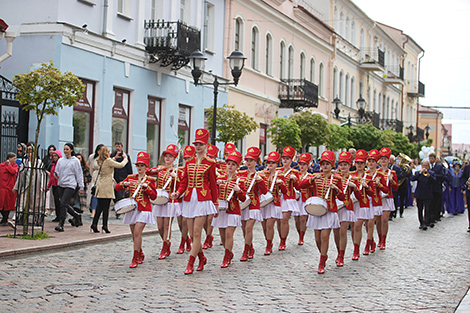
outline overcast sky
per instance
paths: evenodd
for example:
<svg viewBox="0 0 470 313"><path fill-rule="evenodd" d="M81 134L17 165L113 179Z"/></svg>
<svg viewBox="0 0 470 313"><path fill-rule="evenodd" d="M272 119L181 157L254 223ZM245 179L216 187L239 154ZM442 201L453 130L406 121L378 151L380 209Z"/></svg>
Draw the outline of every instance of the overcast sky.
<svg viewBox="0 0 470 313"><path fill-rule="evenodd" d="M444 1L430 0L353 0L370 18L402 30L411 37L425 50L425 54L421 61L420 81L425 84L425 98L420 99L421 104L427 106L452 106L469 107L467 110L438 109L445 114L443 123L452 123L453 143L470 143L470 4L470 0L448 0Z"/></svg>

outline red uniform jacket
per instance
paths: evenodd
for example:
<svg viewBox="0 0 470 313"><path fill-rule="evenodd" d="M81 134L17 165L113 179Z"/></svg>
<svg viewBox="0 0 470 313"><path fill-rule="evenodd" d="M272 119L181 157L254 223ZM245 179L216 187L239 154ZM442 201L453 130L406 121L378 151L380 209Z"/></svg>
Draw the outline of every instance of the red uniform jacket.
<svg viewBox="0 0 470 313"><path fill-rule="evenodd" d="M234 192L228 203L228 207L226 211L227 214L232 214L241 215L240 205L239 201L246 201L246 196L244 188L245 182L244 178L240 177L239 183L238 184L241 190L238 192ZM218 181L223 181L218 185L219 193L219 200L227 200L235 185L236 181L239 176L237 174L233 179L229 180L226 174L218 177Z"/></svg>
<svg viewBox="0 0 470 313"><path fill-rule="evenodd" d="M212 201L214 205L218 205L218 192L216 170L216 162L206 157L201 160L200 164L197 164L197 158L195 157L186 162L183 172L183 177L180 185L177 190L179 194L185 193L184 197L184 201L190 202L193 188L196 188L198 201Z"/></svg>
<svg viewBox="0 0 470 313"><path fill-rule="evenodd" d="M349 173L348 172L347 176L343 176L342 174L338 175L342 178L341 179L342 190L344 194L344 190L346 189L345 197L344 204L347 209L353 211L354 209L354 205L351 199L351 193L352 195L355 189L350 186L346 188L346 184L348 180L348 177L350 177L350 182L354 183L357 187L359 187L359 183L357 177L354 176Z"/></svg>
<svg viewBox="0 0 470 313"><path fill-rule="evenodd" d="M388 188L388 193L387 198L393 198L393 191L391 190L398 190L398 182L396 172L393 170L381 168L377 170L381 172L384 175L385 179L385 187L387 183L387 178L389 171L390 170L390 175L393 179L389 184L387 188Z"/></svg>
<svg viewBox="0 0 470 313"><path fill-rule="evenodd" d="M265 194L268 190L266 185L266 181L262 178L264 177L257 173L262 179L258 181L254 180L253 186L249 193L247 194L251 200L251 202L249 206L249 209L260 209L260 204L259 197L261 194ZM245 178L245 185L244 187L245 191L248 191L250 185L254 179L254 175L250 175L250 177L248 177L248 170L238 171L238 176Z"/></svg>
<svg viewBox="0 0 470 313"><path fill-rule="evenodd" d="M309 187L305 187L303 188L299 187L299 184L302 180L311 178L314 175L308 172L302 176L302 174L300 174L299 179L295 184L295 188L301 192L301 201L304 202L309 198L312 196L312 192Z"/></svg>
<svg viewBox="0 0 470 313"><path fill-rule="evenodd" d="M374 194L374 190L373 192L374 185L372 181L366 178L368 173L364 173L361 177L358 177L358 173L359 172L355 171L350 173L352 175L358 178L358 184L359 188L357 188L354 192L356 199L358 199L361 208L367 207L365 208L370 208L370 203L369 198L368 196L372 197ZM363 179L367 183L368 187L368 188L363 187L361 190L360 185Z"/></svg>
<svg viewBox="0 0 470 313"><path fill-rule="evenodd" d="M331 176L327 178L324 173L314 174L320 177L316 179L313 179L313 176L305 179L299 183L299 188L305 188L310 187L311 191L313 192L313 196L319 197L325 199L327 203L328 205L328 210L333 212L337 212L336 198L342 201L345 201L345 196L342 190L341 181L341 177L334 175L333 178L333 184L337 186L340 190L339 192L334 189L330 190L328 198L326 200L325 198L328 191L328 188L331 180Z"/></svg>
<svg viewBox="0 0 470 313"><path fill-rule="evenodd" d="M273 202L275 206L279 206L281 205L280 192L285 193L287 193L287 189L284 183L284 182L280 184L274 184L274 187L272 193L274 200ZM267 192L269 192L274 178L274 173L272 176L269 171L270 170L264 170L259 173L262 174L265 181L266 182ZM284 180L283 174L279 172L277 176L277 179L281 179L283 182Z"/></svg>
<svg viewBox="0 0 470 313"><path fill-rule="evenodd" d="M376 171L376 175L374 178L374 174L371 174L370 171L367 171L367 179L373 180L372 181L373 185L372 192L373 190L373 195L371 196L372 202L372 206L383 206L381 194L380 193L381 191L385 193L389 192L388 191L388 187L386 185L386 180L382 173L377 170ZM380 177L380 181L378 185L375 181L377 176Z"/></svg>
<svg viewBox="0 0 470 313"><path fill-rule="evenodd" d="M222 175L226 174L227 166L228 165L224 162L225 163L217 162L216 165L217 171L217 175Z"/></svg>
<svg viewBox="0 0 470 313"><path fill-rule="evenodd" d="M140 188L137 194L134 199L135 199L138 205L137 208L140 211L152 211L152 204L150 203L150 199L154 200L157 195L155 189L155 183L156 179L150 176L146 176L147 188ZM138 174L127 175L127 178L122 181L115 186L115 190L120 191L127 188L123 186L124 182L128 182L131 184L127 187L129 192L129 196L132 197L139 184L138 178Z"/></svg>
<svg viewBox="0 0 470 313"><path fill-rule="evenodd" d="M295 187L295 181L290 179L290 175L295 175L297 178L297 183L300 178L300 172L294 168L285 170L284 168L279 168L281 169L277 169L283 174L283 180L287 190L285 194L283 191L283 197L285 200L290 199L296 199L296 195L294 187Z"/></svg>
<svg viewBox="0 0 470 313"><path fill-rule="evenodd" d="M155 171L153 171L159 167L155 167L157 168L152 168L147 170L147 175L151 175L155 177L156 179L156 189L163 189L165 186L170 176L171 171L175 168L173 167L169 168L161 167L163 168L160 172ZM165 189L170 195L175 190L174 188L175 182L174 178L171 178L171 180L168 184ZM176 183L176 187L178 187L181 181L182 175L182 171L185 167L179 167L178 170L178 175ZM178 202L182 202L182 198L181 197L175 200L169 200L171 201Z"/></svg>
<svg viewBox="0 0 470 313"><path fill-rule="evenodd" d="M16 194L13 190L15 183L17 178L18 168L17 164L8 164L5 162L0 163L0 210L10 211L15 210L16 198Z"/></svg>

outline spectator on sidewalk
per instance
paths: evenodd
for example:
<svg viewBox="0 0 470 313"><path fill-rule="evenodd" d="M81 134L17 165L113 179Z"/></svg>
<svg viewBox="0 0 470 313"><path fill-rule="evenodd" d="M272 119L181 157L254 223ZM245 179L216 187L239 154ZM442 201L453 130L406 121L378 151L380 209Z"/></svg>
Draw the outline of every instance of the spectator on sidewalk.
<svg viewBox="0 0 470 313"><path fill-rule="evenodd" d="M2 220L0 222L0 226L6 226L8 221L10 211L16 211L15 203L16 205L16 194L12 191L16 181L18 170L18 166L16 163L16 154L11 152L7 153L7 161L0 164L0 208L2 216Z"/></svg>
<svg viewBox="0 0 470 313"><path fill-rule="evenodd" d="M74 196L73 203L74 210L81 214L86 210L86 200L87 196L86 192L88 188L88 184L89 184L91 180L90 169L88 164L84 158L82 154L76 154L76 156L80 162L81 167L83 175L84 185L84 192L80 194L78 189L76 189Z"/></svg>
<svg viewBox="0 0 470 313"><path fill-rule="evenodd" d="M57 148L53 145L49 145L47 152L47 154L43 157L42 161L47 175L47 181L50 181L52 162L53 164L53 153L56 149ZM54 201L53 195L51 190L48 189L46 193L46 209L45 214L48 215L54 210L55 210Z"/></svg>
<svg viewBox="0 0 470 313"><path fill-rule="evenodd" d="M47 191L51 190L52 192L55 211L55 218L51 221L54 222L59 222L60 202L59 192L58 185L58 181L55 175L54 175L57 163L57 161L62 157L62 153L60 150L56 150L53 152L53 156L50 171L53 174L49 176L49 180L47 186Z"/></svg>
<svg viewBox="0 0 470 313"><path fill-rule="evenodd" d="M122 168L114 168L114 178L115 184L117 184L124 180L129 175L133 173L131 160L128 155L128 163ZM110 157L115 159L118 162L122 162L124 158L123 155L124 154L122 142L115 142L115 150ZM125 190L114 190L115 195L114 204L122 199L123 199ZM119 218L119 214L116 214L116 218Z"/></svg>
<svg viewBox="0 0 470 313"><path fill-rule="evenodd" d="M431 212L431 207L434 195L433 194L433 186L436 180L435 173L429 169L430 166L428 161L424 160L423 159L422 163L422 170L416 173L411 177L411 181L417 181L417 185L415 193L415 197L417 201L418 215L418 219L420 224L419 229L423 230L427 230L428 227L434 227ZM422 215L424 210L424 216Z"/></svg>
<svg viewBox="0 0 470 313"><path fill-rule="evenodd" d="M96 197L91 194L91 190L94 185L95 187L97 177L99 172L99 167L100 167L97 162L101 148L105 145L102 144L98 144L95 149L95 153L90 155L88 159L88 163L90 170L91 178L90 187L87 191L87 202L89 205L91 216L91 218L93 218L95 214L96 211L97 201Z"/></svg>
<svg viewBox="0 0 470 313"><path fill-rule="evenodd" d="M23 162L24 157L25 159L26 148L27 148L25 144L23 143L19 143L17 146L17 156L16 163L19 167Z"/></svg>

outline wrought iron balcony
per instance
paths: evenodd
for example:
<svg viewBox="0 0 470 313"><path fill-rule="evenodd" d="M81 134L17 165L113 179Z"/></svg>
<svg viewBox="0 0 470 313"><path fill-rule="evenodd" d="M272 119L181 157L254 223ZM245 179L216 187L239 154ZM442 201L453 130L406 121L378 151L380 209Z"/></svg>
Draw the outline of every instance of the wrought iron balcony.
<svg viewBox="0 0 470 313"><path fill-rule="evenodd" d="M373 111L366 112L366 111L360 109L358 110L359 118L359 123L362 124L367 124L367 123L371 124L378 129L381 129L381 125L380 114Z"/></svg>
<svg viewBox="0 0 470 313"><path fill-rule="evenodd" d="M411 83L412 85L412 86L411 90L413 91L407 93L408 97L424 97L425 95L425 85L419 81L415 81Z"/></svg>
<svg viewBox="0 0 470 313"><path fill-rule="evenodd" d="M394 66L396 67L391 67L386 76L384 76L384 83L395 84L405 85L404 78L404 68L400 66Z"/></svg>
<svg viewBox="0 0 470 313"><path fill-rule="evenodd" d="M392 130L398 133L402 133L403 131L403 122L399 120L395 119L382 119L381 121L381 125L383 130L388 129Z"/></svg>
<svg viewBox="0 0 470 313"><path fill-rule="evenodd" d="M361 61L361 63L360 67L365 70L374 71L384 71L385 64L385 55L383 51L377 48L377 49L371 48L373 49L365 49L364 52L364 57Z"/></svg>
<svg viewBox="0 0 470 313"><path fill-rule="evenodd" d="M425 137L425 130L418 127L417 130L417 137L418 141L424 141Z"/></svg>
<svg viewBox="0 0 470 313"><path fill-rule="evenodd" d="M281 102L280 108L294 108L294 110L303 107L318 107L318 86L305 79L282 79L279 88L279 98Z"/></svg>
<svg viewBox="0 0 470 313"><path fill-rule="evenodd" d="M173 70L179 69L189 63L189 57L193 51L200 49L200 31L179 21L150 20L144 22L145 33L144 36L144 43L146 46L146 50L151 56L150 62L161 62L161 66L165 67L171 65Z"/></svg>

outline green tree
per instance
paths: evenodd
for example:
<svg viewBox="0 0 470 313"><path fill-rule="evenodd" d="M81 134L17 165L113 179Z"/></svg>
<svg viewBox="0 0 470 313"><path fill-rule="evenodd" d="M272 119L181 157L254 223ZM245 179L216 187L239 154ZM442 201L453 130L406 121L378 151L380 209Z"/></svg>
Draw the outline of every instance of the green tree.
<svg viewBox="0 0 470 313"><path fill-rule="evenodd" d="M405 136L401 133L396 133L395 131L393 139L393 147L391 147L392 152L396 157L399 153L403 153L411 157L412 157L414 147L413 146L409 141L408 137Z"/></svg>
<svg viewBox="0 0 470 313"><path fill-rule="evenodd" d="M272 139L272 142L276 147L278 151L287 146L291 146L297 150L301 148L301 140L300 138L301 132L300 128L297 123L292 119L280 118L274 118L271 120L271 124L268 130L268 137Z"/></svg>
<svg viewBox="0 0 470 313"><path fill-rule="evenodd" d="M292 115L290 118L294 120L298 125L301 131L300 135L301 143L303 149L307 150L309 146L319 146L325 144L330 132L327 120L321 115L317 113L313 113L309 110L305 110L303 111Z"/></svg>
<svg viewBox="0 0 470 313"><path fill-rule="evenodd" d="M230 142L236 142L242 139L247 135L256 130L259 126L257 122L251 117L246 114L236 110L231 106L224 104L223 106L217 108L217 117L216 124L217 136L216 141L225 143ZM213 105L211 108L205 109L205 116L208 122L209 131L212 131L213 109Z"/></svg>
<svg viewBox="0 0 470 313"><path fill-rule="evenodd" d="M63 74L54 66L52 60L48 63L42 63L41 67L35 70L22 74L17 74L12 82L18 89L17 99L23 105L23 110L35 112L37 120L37 125L35 133L35 146L33 159L31 163L32 167L35 167L38 151L38 140L40 132L41 123L47 115L58 115L59 110L65 107L69 107L75 105L77 100L82 97L85 87L76 76L69 72ZM25 212L29 212L30 195L33 173L31 169L29 183L27 188ZM24 219L24 224L23 231L26 235L27 229L27 219Z"/></svg>
<svg viewBox="0 0 470 313"><path fill-rule="evenodd" d="M328 135L326 142L326 147L328 150L335 151L348 148L352 146L353 142L348 139L351 131L348 127L342 127L338 125L334 124L329 124L328 127L329 128Z"/></svg>
<svg viewBox="0 0 470 313"><path fill-rule="evenodd" d="M354 148L359 149L363 149L367 151L372 150L370 149L375 149L380 146L382 142L381 133L378 129L373 126L373 125L371 123L358 125L352 128L350 134L350 140L352 141Z"/></svg>

